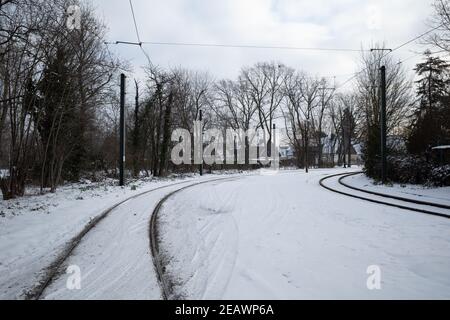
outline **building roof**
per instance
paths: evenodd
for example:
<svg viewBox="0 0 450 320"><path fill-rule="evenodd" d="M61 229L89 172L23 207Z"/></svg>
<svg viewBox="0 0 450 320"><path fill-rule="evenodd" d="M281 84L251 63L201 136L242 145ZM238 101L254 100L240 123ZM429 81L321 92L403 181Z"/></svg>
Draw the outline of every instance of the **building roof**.
<svg viewBox="0 0 450 320"><path fill-rule="evenodd" d="M433 150L446 150L450 149L450 145L445 145L443 146L438 146L431 149Z"/></svg>

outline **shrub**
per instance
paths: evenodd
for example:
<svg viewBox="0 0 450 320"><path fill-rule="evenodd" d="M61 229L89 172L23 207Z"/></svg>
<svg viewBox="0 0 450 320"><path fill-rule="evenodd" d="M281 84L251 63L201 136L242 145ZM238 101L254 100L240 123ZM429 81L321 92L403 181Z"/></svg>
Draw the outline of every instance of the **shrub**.
<svg viewBox="0 0 450 320"><path fill-rule="evenodd" d="M428 184L434 186L450 186L450 165L446 165L446 166L437 167L432 169L430 173Z"/></svg>
<svg viewBox="0 0 450 320"><path fill-rule="evenodd" d="M393 182L404 184L420 184L430 186L450 186L450 165L438 167L426 161L424 158L416 156L404 156L402 157L388 157L388 177Z"/></svg>

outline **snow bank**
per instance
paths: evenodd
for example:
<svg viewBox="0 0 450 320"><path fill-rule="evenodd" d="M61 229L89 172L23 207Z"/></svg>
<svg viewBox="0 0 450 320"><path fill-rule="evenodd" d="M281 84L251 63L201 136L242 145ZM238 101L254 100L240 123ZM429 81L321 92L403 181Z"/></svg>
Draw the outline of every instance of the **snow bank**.
<svg viewBox="0 0 450 320"><path fill-rule="evenodd" d="M323 176L340 172L335 170L325 171L313 171L308 175L298 172L267 176L249 177L243 180L197 187L179 194L165 205L160 218L161 244L167 265L167 273L174 285L176 296L191 299L450 299L450 221L445 219L379 205L335 194L321 188L318 183ZM381 290L369 290L367 284L369 277L368 268L376 265L381 271ZM441 191L429 190L431 196L440 197Z"/></svg>
<svg viewBox="0 0 450 320"><path fill-rule="evenodd" d="M410 199L450 205L450 187L433 188L429 188L418 185L407 185L395 184L390 186L377 184L371 179L362 174L358 175L345 178L344 182L352 186L366 190L391 195L403 197Z"/></svg>
<svg viewBox="0 0 450 320"><path fill-rule="evenodd" d="M59 253L72 238L81 232L88 223L108 208L134 195L181 180L173 178L162 181L144 181L133 183L125 188L118 187L108 183L95 184L87 182L83 184L75 184L61 188L57 193L40 196L31 196L9 201L0 201L0 299L11 299L24 298L24 293L39 280L47 266L57 257ZM187 181L196 179L193 177L185 180Z"/></svg>

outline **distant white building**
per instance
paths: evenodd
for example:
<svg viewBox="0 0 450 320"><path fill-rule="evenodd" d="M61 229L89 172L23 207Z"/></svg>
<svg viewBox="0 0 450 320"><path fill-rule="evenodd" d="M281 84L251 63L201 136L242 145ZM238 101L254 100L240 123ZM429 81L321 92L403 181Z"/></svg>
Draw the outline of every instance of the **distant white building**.
<svg viewBox="0 0 450 320"><path fill-rule="evenodd" d="M324 163L332 163L337 164L340 160L339 155L342 154L341 149L341 145L337 140L335 136L329 136L322 139L322 146L323 144L322 154ZM360 144L352 143L351 154L351 162L354 164L360 164L362 161L362 148ZM347 151L345 155L347 158ZM318 165L318 158L316 161Z"/></svg>
<svg viewBox="0 0 450 320"><path fill-rule="evenodd" d="M442 146L438 146L431 149L433 150L450 150L450 145L446 145Z"/></svg>
<svg viewBox="0 0 450 320"><path fill-rule="evenodd" d="M279 151L280 155L280 160L290 160L294 158L294 153L293 149L289 146L281 146Z"/></svg>

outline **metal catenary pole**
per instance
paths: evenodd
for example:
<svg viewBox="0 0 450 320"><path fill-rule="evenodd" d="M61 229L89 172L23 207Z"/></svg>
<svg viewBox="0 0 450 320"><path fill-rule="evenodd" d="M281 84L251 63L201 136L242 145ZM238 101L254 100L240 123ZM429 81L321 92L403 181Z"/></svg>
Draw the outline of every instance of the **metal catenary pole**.
<svg viewBox="0 0 450 320"><path fill-rule="evenodd" d="M199 120L201 124L201 160L202 158L201 163L199 166L200 177L201 176L203 176L203 150L203 130L203 112L204 111L200 110L200 115Z"/></svg>
<svg viewBox="0 0 450 320"><path fill-rule="evenodd" d="M380 119L381 125L381 170L382 182L386 184L387 178L387 115L386 111L387 107L386 92L386 67L384 66L380 67L381 76L381 115Z"/></svg>
<svg viewBox="0 0 450 320"><path fill-rule="evenodd" d="M121 74L120 89L120 146L120 154L119 165L120 175L119 182L120 186L125 186L125 164L126 160L125 149L125 93L125 86L126 76L123 74Z"/></svg>

